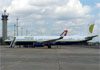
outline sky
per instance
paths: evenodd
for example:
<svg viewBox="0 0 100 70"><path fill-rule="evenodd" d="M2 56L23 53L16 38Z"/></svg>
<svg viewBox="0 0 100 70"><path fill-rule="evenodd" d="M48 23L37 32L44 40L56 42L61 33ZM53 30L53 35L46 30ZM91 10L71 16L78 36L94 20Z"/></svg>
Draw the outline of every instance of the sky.
<svg viewBox="0 0 100 70"><path fill-rule="evenodd" d="M59 35L62 31L67 29L68 31L68 36L77 35L81 36L86 35L100 35L100 0L0 0L0 15L2 15L3 11L6 9L9 14L8 21L8 36L14 36L14 24L18 23L17 22L17 18L20 20L18 21L19 27L19 35L24 35L33 36L38 35L36 36L47 35L51 36ZM90 34L88 29L90 24L95 24L94 30L92 34ZM2 36L2 21L0 21L0 36ZM99 36L92 41L100 41L100 36Z"/></svg>

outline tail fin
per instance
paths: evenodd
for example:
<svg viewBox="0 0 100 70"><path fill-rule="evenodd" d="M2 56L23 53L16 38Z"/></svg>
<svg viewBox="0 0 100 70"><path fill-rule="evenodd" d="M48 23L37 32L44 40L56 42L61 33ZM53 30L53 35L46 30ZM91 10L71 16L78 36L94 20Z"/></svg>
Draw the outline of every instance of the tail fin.
<svg viewBox="0 0 100 70"><path fill-rule="evenodd" d="M89 32L92 33L94 28L94 24L91 24L89 27Z"/></svg>
<svg viewBox="0 0 100 70"><path fill-rule="evenodd" d="M68 30L64 30L64 32L59 36L63 37L68 35L67 34Z"/></svg>

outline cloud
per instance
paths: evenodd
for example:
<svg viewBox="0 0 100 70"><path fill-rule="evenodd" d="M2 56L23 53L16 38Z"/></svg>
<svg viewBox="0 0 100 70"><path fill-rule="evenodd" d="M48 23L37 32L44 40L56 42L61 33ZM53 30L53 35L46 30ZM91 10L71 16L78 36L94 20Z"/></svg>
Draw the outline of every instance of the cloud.
<svg viewBox="0 0 100 70"><path fill-rule="evenodd" d="M26 17L28 16L32 16L37 19L46 18L60 19L71 18L83 17L87 14L88 14L91 9L89 6L82 6L82 5L79 0L63 0L65 1L57 0L12 0L11 5L9 5L7 9L8 9L9 13L14 13L18 16L22 16Z"/></svg>
<svg viewBox="0 0 100 70"><path fill-rule="evenodd" d="M39 6L43 6L41 7L46 6L52 6L61 5L61 2L64 2L68 0L62 0L64 1L58 0L30 0L30 4L32 5Z"/></svg>
<svg viewBox="0 0 100 70"><path fill-rule="evenodd" d="M99 13L95 16L98 17L100 20L100 13Z"/></svg>
<svg viewBox="0 0 100 70"><path fill-rule="evenodd" d="M53 23L52 30L54 30L56 33L59 29L59 31L66 30L66 28L69 32L68 35L86 35L88 32L89 23L90 24L92 23L87 20L89 19L74 19L72 20L61 20L63 21L59 20L61 21L56 21L56 25L54 24Z"/></svg>
<svg viewBox="0 0 100 70"><path fill-rule="evenodd" d="M2 10L5 9L10 5L12 0L2 0L4 1L0 0L0 10L4 11Z"/></svg>
<svg viewBox="0 0 100 70"><path fill-rule="evenodd" d="M100 8L100 3L98 3L97 2L96 7Z"/></svg>
<svg viewBox="0 0 100 70"><path fill-rule="evenodd" d="M71 20L71 18L84 17L88 12L89 14L90 8L89 6L82 6L82 5L79 0L69 0L65 5L56 7L55 13L59 18L63 18L61 17L66 18L70 18Z"/></svg>
<svg viewBox="0 0 100 70"><path fill-rule="evenodd" d="M46 24L46 22L42 20L43 21L38 21L35 23L41 25L48 24L47 22Z"/></svg>
<svg viewBox="0 0 100 70"><path fill-rule="evenodd" d="M10 14L9 17L8 23L9 29L8 29L10 33L13 29L13 24L16 24L16 18L19 18L19 25L21 28L22 26L25 31L26 31L27 30L29 31L29 35L59 35L59 33L66 29L70 30L69 31L68 35L77 34L81 34L80 32L86 33L86 31L88 28L88 24L91 24L94 19L94 16L92 15L91 14L92 7L88 6L90 5L84 5L79 1L81 0L62 0L64 1L60 0L8 0L3 3L2 2L4 1L0 0L0 6L1 9L0 13L2 13L1 11L5 9L3 8L6 8L8 13ZM97 7L99 7L99 3L98 2ZM25 34L25 32L24 31L24 36ZM0 28L1 30L1 26Z"/></svg>
<svg viewBox="0 0 100 70"><path fill-rule="evenodd" d="M45 33L46 31L45 27L44 29L43 27L41 30L42 33Z"/></svg>

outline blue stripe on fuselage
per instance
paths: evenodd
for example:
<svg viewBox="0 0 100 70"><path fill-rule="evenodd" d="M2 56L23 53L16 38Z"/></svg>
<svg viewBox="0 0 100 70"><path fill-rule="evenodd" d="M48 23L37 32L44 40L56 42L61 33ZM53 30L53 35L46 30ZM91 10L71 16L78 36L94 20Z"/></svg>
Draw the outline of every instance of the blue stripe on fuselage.
<svg viewBox="0 0 100 70"><path fill-rule="evenodd" d="M39 46L43 46L43 43L41 42L16 42L16 45L28 45ZM82 42L77 41L75 42L56 42L51 45L64 45L73 44L77 44L86 43L86 41L80 41ZM11 42L4 42L10 45Z"/></svg>

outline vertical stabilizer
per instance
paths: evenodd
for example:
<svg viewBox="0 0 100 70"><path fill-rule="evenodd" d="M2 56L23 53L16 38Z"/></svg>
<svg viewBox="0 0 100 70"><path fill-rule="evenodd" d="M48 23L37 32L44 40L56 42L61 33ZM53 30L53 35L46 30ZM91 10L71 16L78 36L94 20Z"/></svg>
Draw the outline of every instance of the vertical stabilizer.
<svg viewBox="0 0 100 70"><path fill-rule="evenodd" d="M89 32L92 33L93 33L94 25L95 24L91 24L89 28Z"/></svg>

